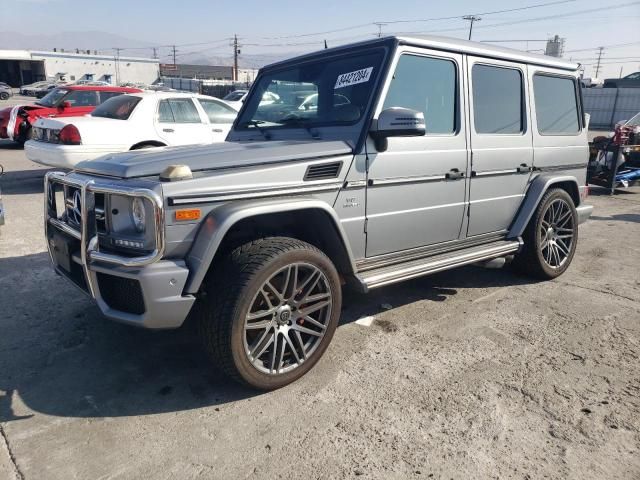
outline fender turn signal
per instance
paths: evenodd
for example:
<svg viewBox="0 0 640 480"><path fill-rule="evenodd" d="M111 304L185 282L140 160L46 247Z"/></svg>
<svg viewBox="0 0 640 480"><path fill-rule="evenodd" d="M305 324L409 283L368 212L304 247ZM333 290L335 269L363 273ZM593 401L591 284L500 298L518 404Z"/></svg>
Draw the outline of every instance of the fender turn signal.
<svg viewBox="0 0 640 480"><path fill-rule="evenodd" d="M182 209L175 211L175 217L176 221L190 221L199 220L201 216L201 209Z"/></svg>

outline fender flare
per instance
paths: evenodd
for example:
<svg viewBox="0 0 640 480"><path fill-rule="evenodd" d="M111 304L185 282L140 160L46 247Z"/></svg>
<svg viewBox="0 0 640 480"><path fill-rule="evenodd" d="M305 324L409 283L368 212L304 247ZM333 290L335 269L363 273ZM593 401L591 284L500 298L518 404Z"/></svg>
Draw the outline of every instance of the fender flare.
<svg viewBox="0 0 640 480"><path fill-rule="evenodd" d="M577 178L571 175L562 175L542 174L536 177L531 183L524 200L516 217L509 230L507 238L516 238L522 236L526 227L534 213L540 201L548 189L556 184L569 182L575 184L576 192L579 192L579 184ZM576 203L576 208L579 204L580 203Z"/></svg>
<svg viewBox="0 0 640 480"><path fill-rule="evenodd" d="M249 218L264 215L302 210L315 210L327 215L333 224L351 265L352 272L356 271L354 258L348 240L335 211L328 203L312 198L299 198L294 198L232 202L219 207L210 212L201 224L190 250L186 258L186 263L190 271L189 277L185 286L185 293L196 293L200 287L220 245L231 228L239 222Z"/></svg>

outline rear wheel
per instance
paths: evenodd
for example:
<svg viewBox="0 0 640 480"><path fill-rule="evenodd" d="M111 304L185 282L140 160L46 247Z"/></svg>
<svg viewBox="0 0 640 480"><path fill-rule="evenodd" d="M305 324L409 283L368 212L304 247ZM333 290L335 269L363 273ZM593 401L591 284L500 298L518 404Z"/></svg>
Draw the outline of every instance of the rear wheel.
<svg viewBox="0 0 640 480"><path fill-rule="evenodd" d="M9 98L9 94L6 92L1 92L0 95L0 100L7 100Z"/></svg>
<svg viewBox="0 0 640 480"><path fill-rule="evenodd" d="M519 271L541 279L554 279L566 271L572 261L578 241L578 222L576 209L571 197L564 189L551 189L544 195L528 225L523 236L524 244L523 251L517 255L514 264Z"/></svg>
<svg viewBox="0 0 640 480"><path fill-rule="evenodd" d="M221 264L215 266L206 288L206 293L196 311L203 340L208 351L218 366L230 377L256 388L267 390L278 388L297 380L315 365L329 345L339 319L341 307L341 289L338 273L327 256L312 245L292 238L275 237L256 240L236 248Z"/></svg>

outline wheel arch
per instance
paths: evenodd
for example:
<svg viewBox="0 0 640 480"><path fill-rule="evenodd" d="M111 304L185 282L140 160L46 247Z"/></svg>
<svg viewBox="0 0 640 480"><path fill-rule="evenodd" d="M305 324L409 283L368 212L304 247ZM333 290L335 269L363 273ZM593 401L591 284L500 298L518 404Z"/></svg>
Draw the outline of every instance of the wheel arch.
<svg viewBox="0 0 640 480"><path fill-rule="evenodd" d="M130 149L131 150L136 150L145 147L149 146L150 147L163 147L167 145L163 143L158 141L152 140L147 140L145 141L139 142L133 145Z"/></svg>
<svg viewBox="0 0 640 480"><path fill-rule="evenodd" d="M223 205L213 210L202 223L200 227L186 259L190 272L185 291L189 293L198 292L207 273L216 260L217 256L225 254L231 249L250 240L267 236L288 236L302 240L315 246L324 252L334 263L338 271L345 276L353 275L356 271L355 264L349 243L335 212L329 204L316 199L288 199L250 202L240 202Z"/></svg>
<svg viewBox="0 0 640 480"><path fill-rule="evenodd" d="M566 191L571 197L576 207L580 204L580 193L578 180L575 176L567 175L554 176L548 175L540 175L533 180L526 194L523 202L514 221L509 230L508 237L513 238L520 237L523 233L544 194L551 188L560 188Z"/></svg>

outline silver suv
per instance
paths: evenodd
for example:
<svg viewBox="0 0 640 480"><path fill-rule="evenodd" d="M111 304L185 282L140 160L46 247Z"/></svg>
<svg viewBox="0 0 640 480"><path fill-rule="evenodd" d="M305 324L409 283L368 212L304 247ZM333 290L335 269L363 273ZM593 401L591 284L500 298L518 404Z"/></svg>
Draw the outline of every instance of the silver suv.
<svg viewBox="0 0 640 480"><path fill-rule="evenodd" d="M569 267L577 247L578 225L589 217L593 207L584 204L588 147L577 65L559 59L450 39L391 37L325 50L262 68L225 143L124 153L80 163L72 173L48 173L45 183L45 222L47 242L55 269L90 295L107 318L141 327L163 329L180 327L188 316L199 324L201 337L217 365L233 378L260 389L274 389L294 381L312 368L327 348L340 318L343 288L367 290L459 266L513 257L518 270L542 279L556 278ZM270 92L279 100L266 105L261 99ZM304 101L316 94L312 109Z"/></svg>

